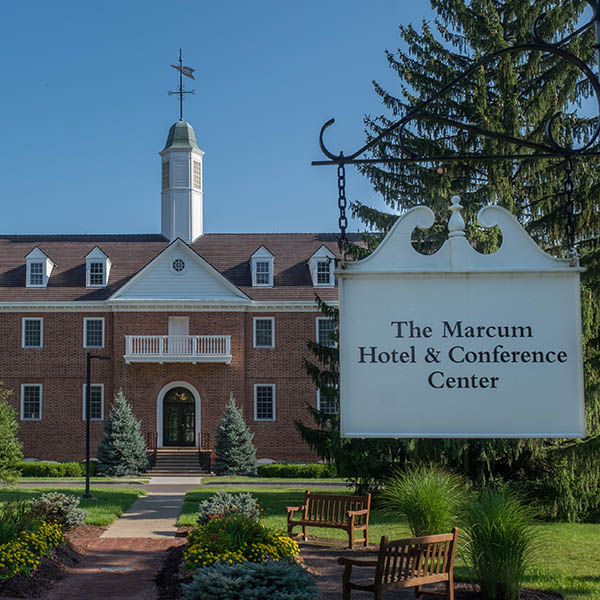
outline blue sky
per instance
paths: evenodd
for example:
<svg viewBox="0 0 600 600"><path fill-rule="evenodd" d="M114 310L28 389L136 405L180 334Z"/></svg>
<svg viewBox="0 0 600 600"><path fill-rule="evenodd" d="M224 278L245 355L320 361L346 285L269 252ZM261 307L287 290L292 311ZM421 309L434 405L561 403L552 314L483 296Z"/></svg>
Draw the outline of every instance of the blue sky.
<svg viewBox="0 0 600 600"><path fill-rule="evenodd" d="M210 2L203 0L171 2L143 1L26 1L2 4L0 11L0 60L2 75L2 194L1 233L144 233L160 231L160 152L170 126L178 117L177 99L166 94L177 86L177 72L168 66L176 61L182 46L185 64L196 68L196 81L184 81L197 92L184 102L184 118L194 126L199 146L205 151L204 214L206 232L335 231L337 226L336 173L333 167L310 167L311 160L322 158L318 145L318 130L331 116L337 119L327 138L331 148L350 152L364 143L363 114L379 114L383 109L371 83L374 78L392 90L398 90L397 78L387 66L384 50L399 46L398 25L432 17L426 0L409 3L403 0L277 1L273 0ZM379 205L367 181L355 173L349 173L348 197Z"/></svg>

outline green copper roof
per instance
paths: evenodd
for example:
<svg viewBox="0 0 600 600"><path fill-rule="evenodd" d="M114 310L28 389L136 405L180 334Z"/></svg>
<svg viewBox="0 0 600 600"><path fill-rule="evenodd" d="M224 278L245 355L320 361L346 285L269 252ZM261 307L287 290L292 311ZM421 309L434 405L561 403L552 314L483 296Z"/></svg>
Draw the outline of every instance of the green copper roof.
<svg viewBox="0 0 600 600"><path fill-rule="evenodd" d="M184 121L180 120L173 124L170 128L164 150L171 148L192 148L199 149L196 140L194 131L191 125Z"/></svg>

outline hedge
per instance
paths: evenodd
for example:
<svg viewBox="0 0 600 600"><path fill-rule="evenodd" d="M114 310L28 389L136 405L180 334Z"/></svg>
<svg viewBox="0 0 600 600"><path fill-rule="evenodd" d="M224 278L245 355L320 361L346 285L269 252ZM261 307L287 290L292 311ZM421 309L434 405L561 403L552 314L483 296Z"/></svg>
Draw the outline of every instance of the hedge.
<svg viewBox="0 0 600 600"><path fill-rule="evenodd" d="M21 472L21 477L80 477L85 476L85 462L66 462L62 463L46 462L20 462L16 468ZM95 462L91 462L90 467L91 475L95 475Z"/></svg>
<svg viewBox="0 0 600 600"><path fill-rule="evenodd" d="M257 466L257 472L258 476L268 478L297 478L314 479L336 477L336 472L335 465L331 464L316 463L312 464L286 464L274 463L272 464L265 464Z"/></svg>

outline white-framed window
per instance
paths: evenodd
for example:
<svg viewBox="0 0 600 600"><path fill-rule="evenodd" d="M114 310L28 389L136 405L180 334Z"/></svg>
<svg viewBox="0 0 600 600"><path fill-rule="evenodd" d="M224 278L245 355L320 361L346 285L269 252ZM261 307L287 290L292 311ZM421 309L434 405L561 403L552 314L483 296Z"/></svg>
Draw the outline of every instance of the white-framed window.
<svg viewBox="0 0 600 600"><path fill-rule="evenodd" d="M328 397L328 393L321 393L321 390L317 389L317 409L325 414L329 414L334 415L338 413L337 403L334 397ZM334 386L329 387L332 391L335 389Z"/></svg>
<svg viewBox="0 0 600 600"><path fill-rule="evenodd" d="M193 187L197 189L202 189L202 166L200 161L193 160Z"/></svg>
<svg viewBox="0 0 600 600"><path fill-rule="evenodd" d="M22 318L22 348L41 348L43 345L43 318Z"/></svg>
<svg viewBox="0 0 600 600"><path fill-rule="evenodd" d="M109 259L100 248L96 246L90 251L86 257L86 287L90 287L94 288L99 287L105 287L108 283L110 273L111 263Z"/></svg>
<svg viewBox="0 0 600 600"><path fill-rule="evenodd" d="M161 185L163 191L169 188L170 180L170 164L168 160L162 162L162 171L161 175L162 175L161 181L162 187Z"/></svg>
<svg viewBox="0 0 600 600"><path fill-rule="evenodd" d="M254 384L254 419L257 421L271 421L275 420L275 384Z"/></svg>
<svg viewBox="0 0 600 600"><path fill-rule="evenodd" d="M90 384L90 420L104 420L104 384ZM86 396L87 384L83 384L83 406L82 410L83 420L86 420Z"/></svg>
<svg viewBox="0 0 600 600"><path fill-rule="evenodd" d="M269 287L273 286L273 269L274 257L263 245L251 256L251 265L252 285Z"/></svg>
<svg viewBox="0 0 600 600"><path fill-rule="evenodd" d="M21 384L21 420L42 420L42 384Z"/></svg>
<svg viewBox="0 0 600 600"><path fill-rule="evenodd" d="M335 256L332 251L323 244L309 259L309 266L313 285L317 287L332 287L335 285L334 270L335 262L334 260Z"/></svg>
<svg viewBox="0 0 600 600"><path fill-rule="evenodd" d="M274 348L274 317L255 317L253 321L254 323L254 331L253 342L255 348Z"/></svg>
<svg viewBox="0 0 600 600"><path fill-rule="evenodd" d="M328 259L321 259L316 262L316 286L331 286L333 283L333 261Z"/></svg>
<svg viewBox="0 0 600 600"><path fill-rule="evenodd" d="M104 286L104 262L90 262L89 269L89 286Z"/></svg>
<svg viewBox="0 0 600 600"><path fill-rule="evenodd" d="M26 255L26 287L46 287L48 283L54 265L53 261L37 246Z"/></svg>
<svg viewBox="0 0 600 600"><path fill-rule="evenodd" d="M28 280L28 286L31 287L44 286L44 262L30 262L28 266L29 266Z"/></svg>
<svg viewBox="0 0 600 600"><path fill-rule="evenodd" d="M335 333L335 323L333 320L326 317L317 317L316 322L316 339L317 343L325 346L336 347L336 342L334 337Z"/></svg>
<svg viewBox="0 0 600 600"><path fill-rule="evenodd" d="M255 266L255 285L259 286L264 285L270 285L271 280L271 276L270 261L264 260L256 261Z"/></svg>
<svg viewBox="0 0 600 600"><path fill-rule="evenodd" d="M84 348L104 348L104 318L84 318Z"/></svg>

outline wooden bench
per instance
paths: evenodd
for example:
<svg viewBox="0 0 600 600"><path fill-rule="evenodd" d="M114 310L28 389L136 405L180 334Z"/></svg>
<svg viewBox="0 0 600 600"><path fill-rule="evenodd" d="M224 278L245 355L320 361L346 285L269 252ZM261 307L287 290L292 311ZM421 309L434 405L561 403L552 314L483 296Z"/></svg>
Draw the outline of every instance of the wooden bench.
<svg viewBox="0 0 600 600"><path fill-rule="evenodd" d="M305 542L307 538L306 531L306 526L337 528L347 531L349 538L349 548L352 549L354 542L364 542L365 547L368 543L368 532L371 495L359 496L320 494L314 494L306 489L304 504L299 507L285 507L289 517L287 523L288 535L292 535L293 528L297 525L302 525L302 538ZM354 531L364 531L364 537L354 539ZM294 514L302 510L301 518L294 519Z"/></svg>
<svg viewBox="0 0 600 600"><path fill-rule="evenodd" d="M453 570L458 532L458 528L453 528L452 533L389 541L386 536L382 536L377 558L372 560L358 559L343 557L338 558L338 563L345 566L343 577L343 600L350 600L351 589L372 592L376 600L381 600L383 591L414 587L416 600L421 600L424 594L442 596L449 600L454 600L454 589ZM362 567L368 566L375 567L374 579L361 582L351 580L353 566ZM440 582L445 583L445 592L424 591L421 586Z"/></svg>

